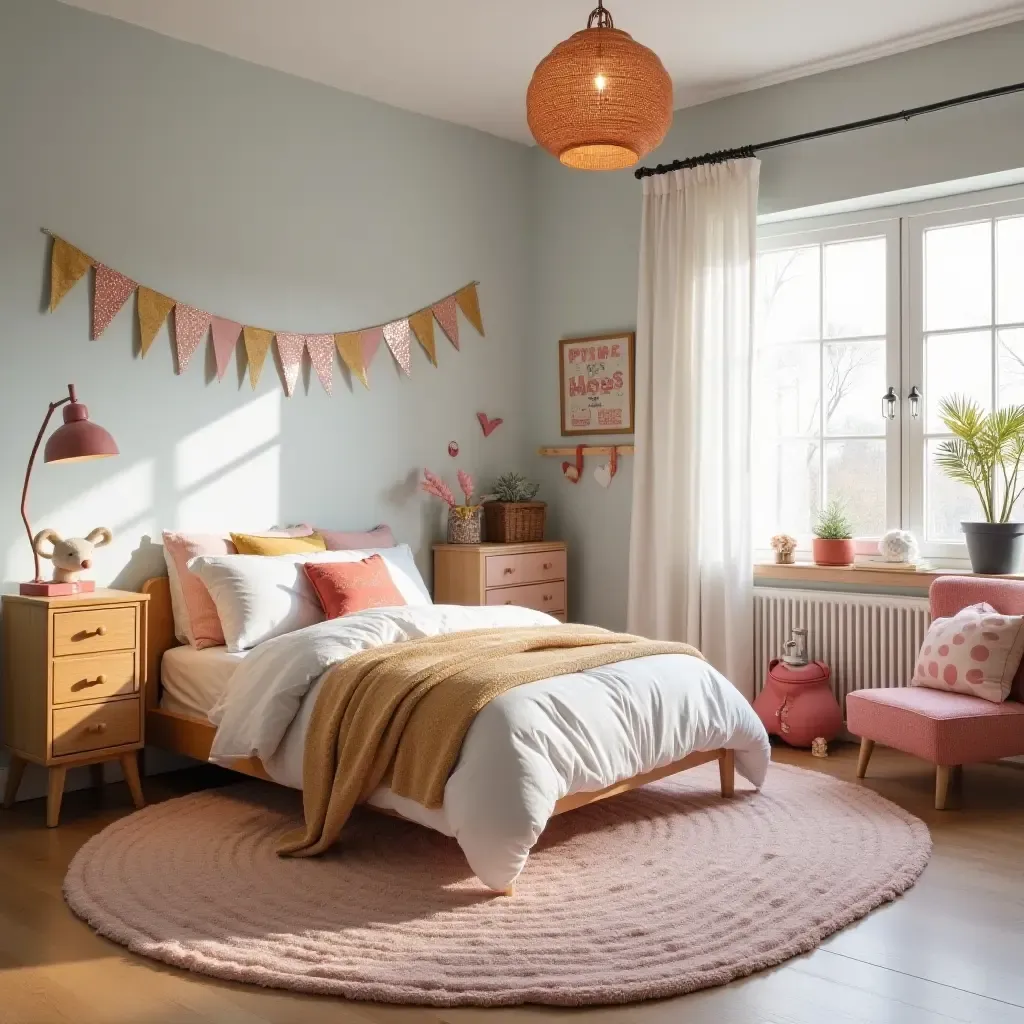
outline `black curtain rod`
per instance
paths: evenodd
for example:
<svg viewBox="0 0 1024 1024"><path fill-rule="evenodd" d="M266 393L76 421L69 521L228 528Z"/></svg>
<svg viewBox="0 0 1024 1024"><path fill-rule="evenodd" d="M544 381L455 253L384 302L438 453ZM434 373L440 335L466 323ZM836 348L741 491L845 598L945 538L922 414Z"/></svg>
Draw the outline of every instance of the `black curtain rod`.
<svg viewBox="0 0 1024 1024"><path fill-rule="evenodd" d="M750 158L760 151L854 131L901 120L908 121L914 117L949 108L1016 93L1024 92L1024 81L1015 84L1003 86L905 110L733 149L714 152L653 167L643 167L634 172L637 179L734 159Z"/></svg>

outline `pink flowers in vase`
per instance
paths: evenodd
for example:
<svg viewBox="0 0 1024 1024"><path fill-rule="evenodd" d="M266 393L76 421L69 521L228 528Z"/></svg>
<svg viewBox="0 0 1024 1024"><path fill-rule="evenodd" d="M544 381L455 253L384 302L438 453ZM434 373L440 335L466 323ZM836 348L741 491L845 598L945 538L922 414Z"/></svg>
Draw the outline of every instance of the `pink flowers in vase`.
<svg viewBox="0 0 1024 1024"><path fill-rule="evenodd" d="M463 470L459 470L457 476L460 490L464 496L464 504L458 504L450 487L441 479L429 470L425 469L421 488L426 492L444 501L455 515L463 519L468 519L477 513L481 507L479 503L473 503L473 494L475 486L472 476Z"/></svg>

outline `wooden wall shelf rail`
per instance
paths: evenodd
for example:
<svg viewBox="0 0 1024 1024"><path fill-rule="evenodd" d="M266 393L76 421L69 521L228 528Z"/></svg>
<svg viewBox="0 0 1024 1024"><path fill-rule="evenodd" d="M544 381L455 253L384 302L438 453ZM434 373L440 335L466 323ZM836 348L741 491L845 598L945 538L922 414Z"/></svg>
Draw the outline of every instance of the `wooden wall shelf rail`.
<svg viewBox="0 0 1024 1024"><path fill-rule="evenodd" d="M590 455L595 456L610 456L614 447L619 455L634 455L636 446L630 444L622 445L582 445L584 456ZM536 450L539 455L547 457L575 457L577 448L573 447L541 447Z"/></svg>

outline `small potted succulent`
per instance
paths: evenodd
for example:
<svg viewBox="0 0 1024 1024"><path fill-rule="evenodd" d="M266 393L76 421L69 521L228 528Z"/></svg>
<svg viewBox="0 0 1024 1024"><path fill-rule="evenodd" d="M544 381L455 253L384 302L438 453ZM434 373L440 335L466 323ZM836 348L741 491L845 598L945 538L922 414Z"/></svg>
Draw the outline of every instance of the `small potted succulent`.
<svg viewBox="0 0 1024 1024"><path fill-rule="evenodd" d="M771 542L771 546L775 554L775 562L778 564L794 564L794 553L797 547L797 541L794 537L784 534L780 534L772 537Z"/></svg>
<svg viewBox="0 0 1024 1024"><path fill-rule="evenodd" d="M534 500L539 490L539 485L529 482L524 475L516 472L508 472L497 478L484 505L488 541L499 543L539 542L543 540L546 514L546 503Z"/></svg>
<svg viewBox="0 0 1024 1024"><path fill-rule="evenodd" d="M852 536L852 525L843 503L837 499L832 499L817 514L813 531L812 553L815 564L827 566L844 566L853 564L855 551Z"/></svg>
<svg viewBox="0 0 1024 1024"><path fill-rule="evenodd" d="M1024 523L1011 521L1014 505L1024 491L1024 482L1019 477L1024 451L1024 406L1012 406L985 413L975 401L959 395L953 395L942 400L939 409L940 418L953 438L938 445L934 462L953 480L973 488L981 504L983 520L961 522L973 571L980 574L1010 574L1018 572L1024 553Z"/></svg>
<svg viewBox="0 0 1024 1024"><path fill-rule="evenodd" d="M444 501L448 508L447 539L449 544L477 544L481 542L481 505L472 501L474 486L473 478L463 470L459 470L457 475L459 484L465 499L464 505L458 504L450 488L445 482L430 471L425 469L421 486L424 491Z"/></svg>

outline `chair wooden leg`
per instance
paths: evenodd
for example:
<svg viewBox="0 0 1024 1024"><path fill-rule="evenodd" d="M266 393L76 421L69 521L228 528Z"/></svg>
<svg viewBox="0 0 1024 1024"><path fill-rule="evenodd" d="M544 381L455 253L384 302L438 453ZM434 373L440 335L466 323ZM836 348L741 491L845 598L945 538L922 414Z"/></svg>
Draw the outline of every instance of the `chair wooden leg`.
<svg viewBox="0 0 1024 1024"><path fill-rule="evenodd" d="M48 786L46 812L46 827L53 828L58 826L63 792L65 783L66 768L62 765L48 768Z"/></svg>
<svg viewBox="0 0 1024 1024"><path fill-rule="evenodd" d="M942 810L946 809L946 805L952 770L952 766L942 765L936 765L935 793L935 810Z"/></svg>
<svg viewBox="0 0 1024 1024"><path fill-rule="evenodd" d="M11 754L6 777L6 781L3 798L3 807L8 808L13 807L26 764L25 760L15 754Z"/></svg>
<svg viewBox="0 0 1024 1024"><path fill-rule="evenodd" d="M857 768L857 778L863 779L866 775L867 768L875 746L875 741L862 737Z"/></svg>
<svg viewBox="0 0 1024 1024"><path fill-rule="evenodd" d="M718 760L719 767L721 794L723 798L733 797L735 790L735 751L730 749L724 751Z"/></svg>
<svg viewBox="0 0 1024 1024"><path fill-rule="evenodd" d="M134 805L137 809L146 806L138 770L136 754L133 752L121 755L120 760L123 773L131 794Z"/></svg>

